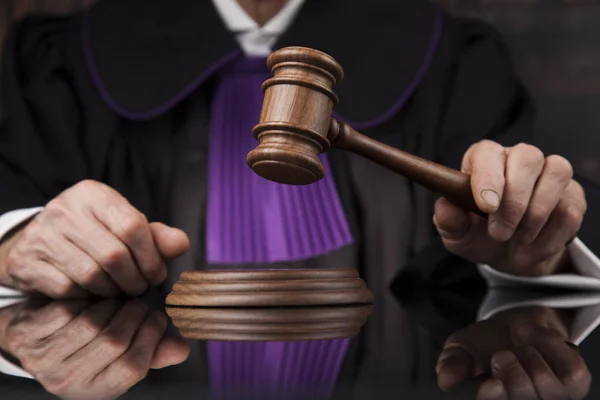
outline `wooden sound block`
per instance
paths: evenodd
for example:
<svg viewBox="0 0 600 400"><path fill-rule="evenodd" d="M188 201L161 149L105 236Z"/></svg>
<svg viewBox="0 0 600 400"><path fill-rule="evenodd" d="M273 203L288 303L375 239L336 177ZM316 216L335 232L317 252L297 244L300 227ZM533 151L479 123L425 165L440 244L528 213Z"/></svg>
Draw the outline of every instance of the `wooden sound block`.
<svg viewBox="0 0 600 400"><path fill-rule="evenodd" d="M372 305L354 306L315 307L295 308L254 308L250 309L220 308L194 308L168 307L165 309L184 338L199 340L228 341L285 341L334 339L352 337L358 334L372 312Z"/></svg>
<svg viewBox="0 0 600 400"><path fill-rule="evenodd" d="M201 307L265 307L370 304L374 300L372 295L355 269L293 269L279 270L234 270L188 271L181 274L180 279L173 287L165 302L170 306Z"/></svg>

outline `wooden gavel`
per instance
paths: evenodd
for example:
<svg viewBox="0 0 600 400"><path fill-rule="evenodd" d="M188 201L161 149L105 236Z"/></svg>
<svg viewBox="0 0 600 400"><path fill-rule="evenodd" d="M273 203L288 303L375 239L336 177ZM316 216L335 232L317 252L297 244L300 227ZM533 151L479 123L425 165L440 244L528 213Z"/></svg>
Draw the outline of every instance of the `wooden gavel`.
<svg viewBox="0 0 600 400"><path fill-rule="evenodd" d="M300 47L287 47L274 52L267 58L267 66L274 76L262 83L264 98L260 120L251 133L260 144L247 154L247 162L256 174L271 181L292 185L304 185L313 183L321 179L325 172L318 155L332 148L346 150L379 164L446 198L463 209L487 217L477 206L473 197L469 175L381 143L356 131L347 124L332 118L333 107L339 102L332 88L344 78L343 68L330 56L317 50Z"/></svg>

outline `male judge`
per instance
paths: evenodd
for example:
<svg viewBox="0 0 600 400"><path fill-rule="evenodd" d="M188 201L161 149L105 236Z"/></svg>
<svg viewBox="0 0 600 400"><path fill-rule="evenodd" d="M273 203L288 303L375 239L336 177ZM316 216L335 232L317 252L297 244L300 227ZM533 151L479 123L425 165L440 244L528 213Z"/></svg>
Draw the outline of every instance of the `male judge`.
<svg viewBox="0 0 600 400"><path fill-rule="evenodd" d="M0 136L0 285L20 291L39 292L52 297L138 295L150 287L175 281L182 270L210 268L320 267L341 266L359 268L373 290L379 294L405 265L421 254L453 254L465 260L516 276L550 275L594 259L576 236L587 208L584 190L574 179L570 162L557 155L546 155L528 143L532 130L534 107L513 69L505 46L495 30L480 22L453 18L425 1L295 0L284 1L100 0L90 10L67 17L32 16L15 26L7 41L2 72L4 119ZM341 100L335 115L374 139L471 174L476 204L491 217L487 220L466 212L372 162L335 150L321 156L327 176L315 185L295 187L271 183L255 175L245 163L246 153L257 144L250 133L258 119L262 101L261 84L269 76L264 58L275 49L291 45L311 47L333 55L345 69L346 79L336 89Z"/></svg>

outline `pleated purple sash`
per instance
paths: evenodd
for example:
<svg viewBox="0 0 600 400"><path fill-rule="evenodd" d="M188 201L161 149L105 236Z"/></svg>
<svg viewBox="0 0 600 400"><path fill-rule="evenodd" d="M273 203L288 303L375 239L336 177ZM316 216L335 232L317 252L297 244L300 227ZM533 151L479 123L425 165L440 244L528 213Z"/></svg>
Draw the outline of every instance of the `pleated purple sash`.
<svg viewBox="0 0 600 400"><path fill-rule="evenodd" d="M346 246L352 242L352 236L326 156L322 154L321 159L326 171L325 177L315 184L304 186L283 185L265 180L254 173L246 163L246 154L258 144L250 132L259 119L263 98L261 85L270 75L266 67L264 58L243 58L228 65L219 72L212 105L209 156L206 250L208 264L242 264L287 262L312 258Z"/></svg>
<svg viewBox="0 0 600 400"><path fill-rule="evenodd" d="M326 398L332 394L337 382L339 373L347 352L351 339L345 339L286 342L208 342L208 363L212 397L216 399L226 398L232 395L267 395L271 398L285 398L301 396L306 399L315 396Z"/></svg>

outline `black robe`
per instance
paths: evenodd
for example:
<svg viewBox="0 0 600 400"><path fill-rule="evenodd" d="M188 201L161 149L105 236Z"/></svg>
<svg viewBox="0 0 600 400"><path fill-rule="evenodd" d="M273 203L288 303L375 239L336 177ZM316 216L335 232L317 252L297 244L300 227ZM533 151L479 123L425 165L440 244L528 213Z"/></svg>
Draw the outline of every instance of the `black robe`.
<svg viewBox="0 0 600 400"><path fill-rule="evenodd" d="M196 256L183 259L183 267L171 270L171 283L182 269L204 268L202 250L206 190L205 165L208 134L212 68L216 63L241 51L209 1L100 0L90 11L64 17L32 15L15 26L8 37L2 69L3 124L0 133L0 213L20 208L44 205L62 191L84 179L101 180L116 189L149 218L181 226L191 237ZM366 135L459 170L463 153L475 142L487 138L508 146L530 141L534 122L534 106L525 88L516 75L507 48L498 32L483 22L451 17L437 6L421 1L307 0L289 30L278 41L275 48L293 45L312 47L333 55L345 69L346 77L336 90L341 102L334 112ZM407 180L361 158L338 151L331 151L330 157L333 173L357 243L353 250L354 264L376 293L383 293L400 271L405 278L445 285L476 273L474 266L446 253L431 223L435 196ZM193 139L199 176L192 190L197 208L194 215L175 187L182 171L175 161L185 158L180 152ZM182 226L187 219L192 225Z"/></svg>

